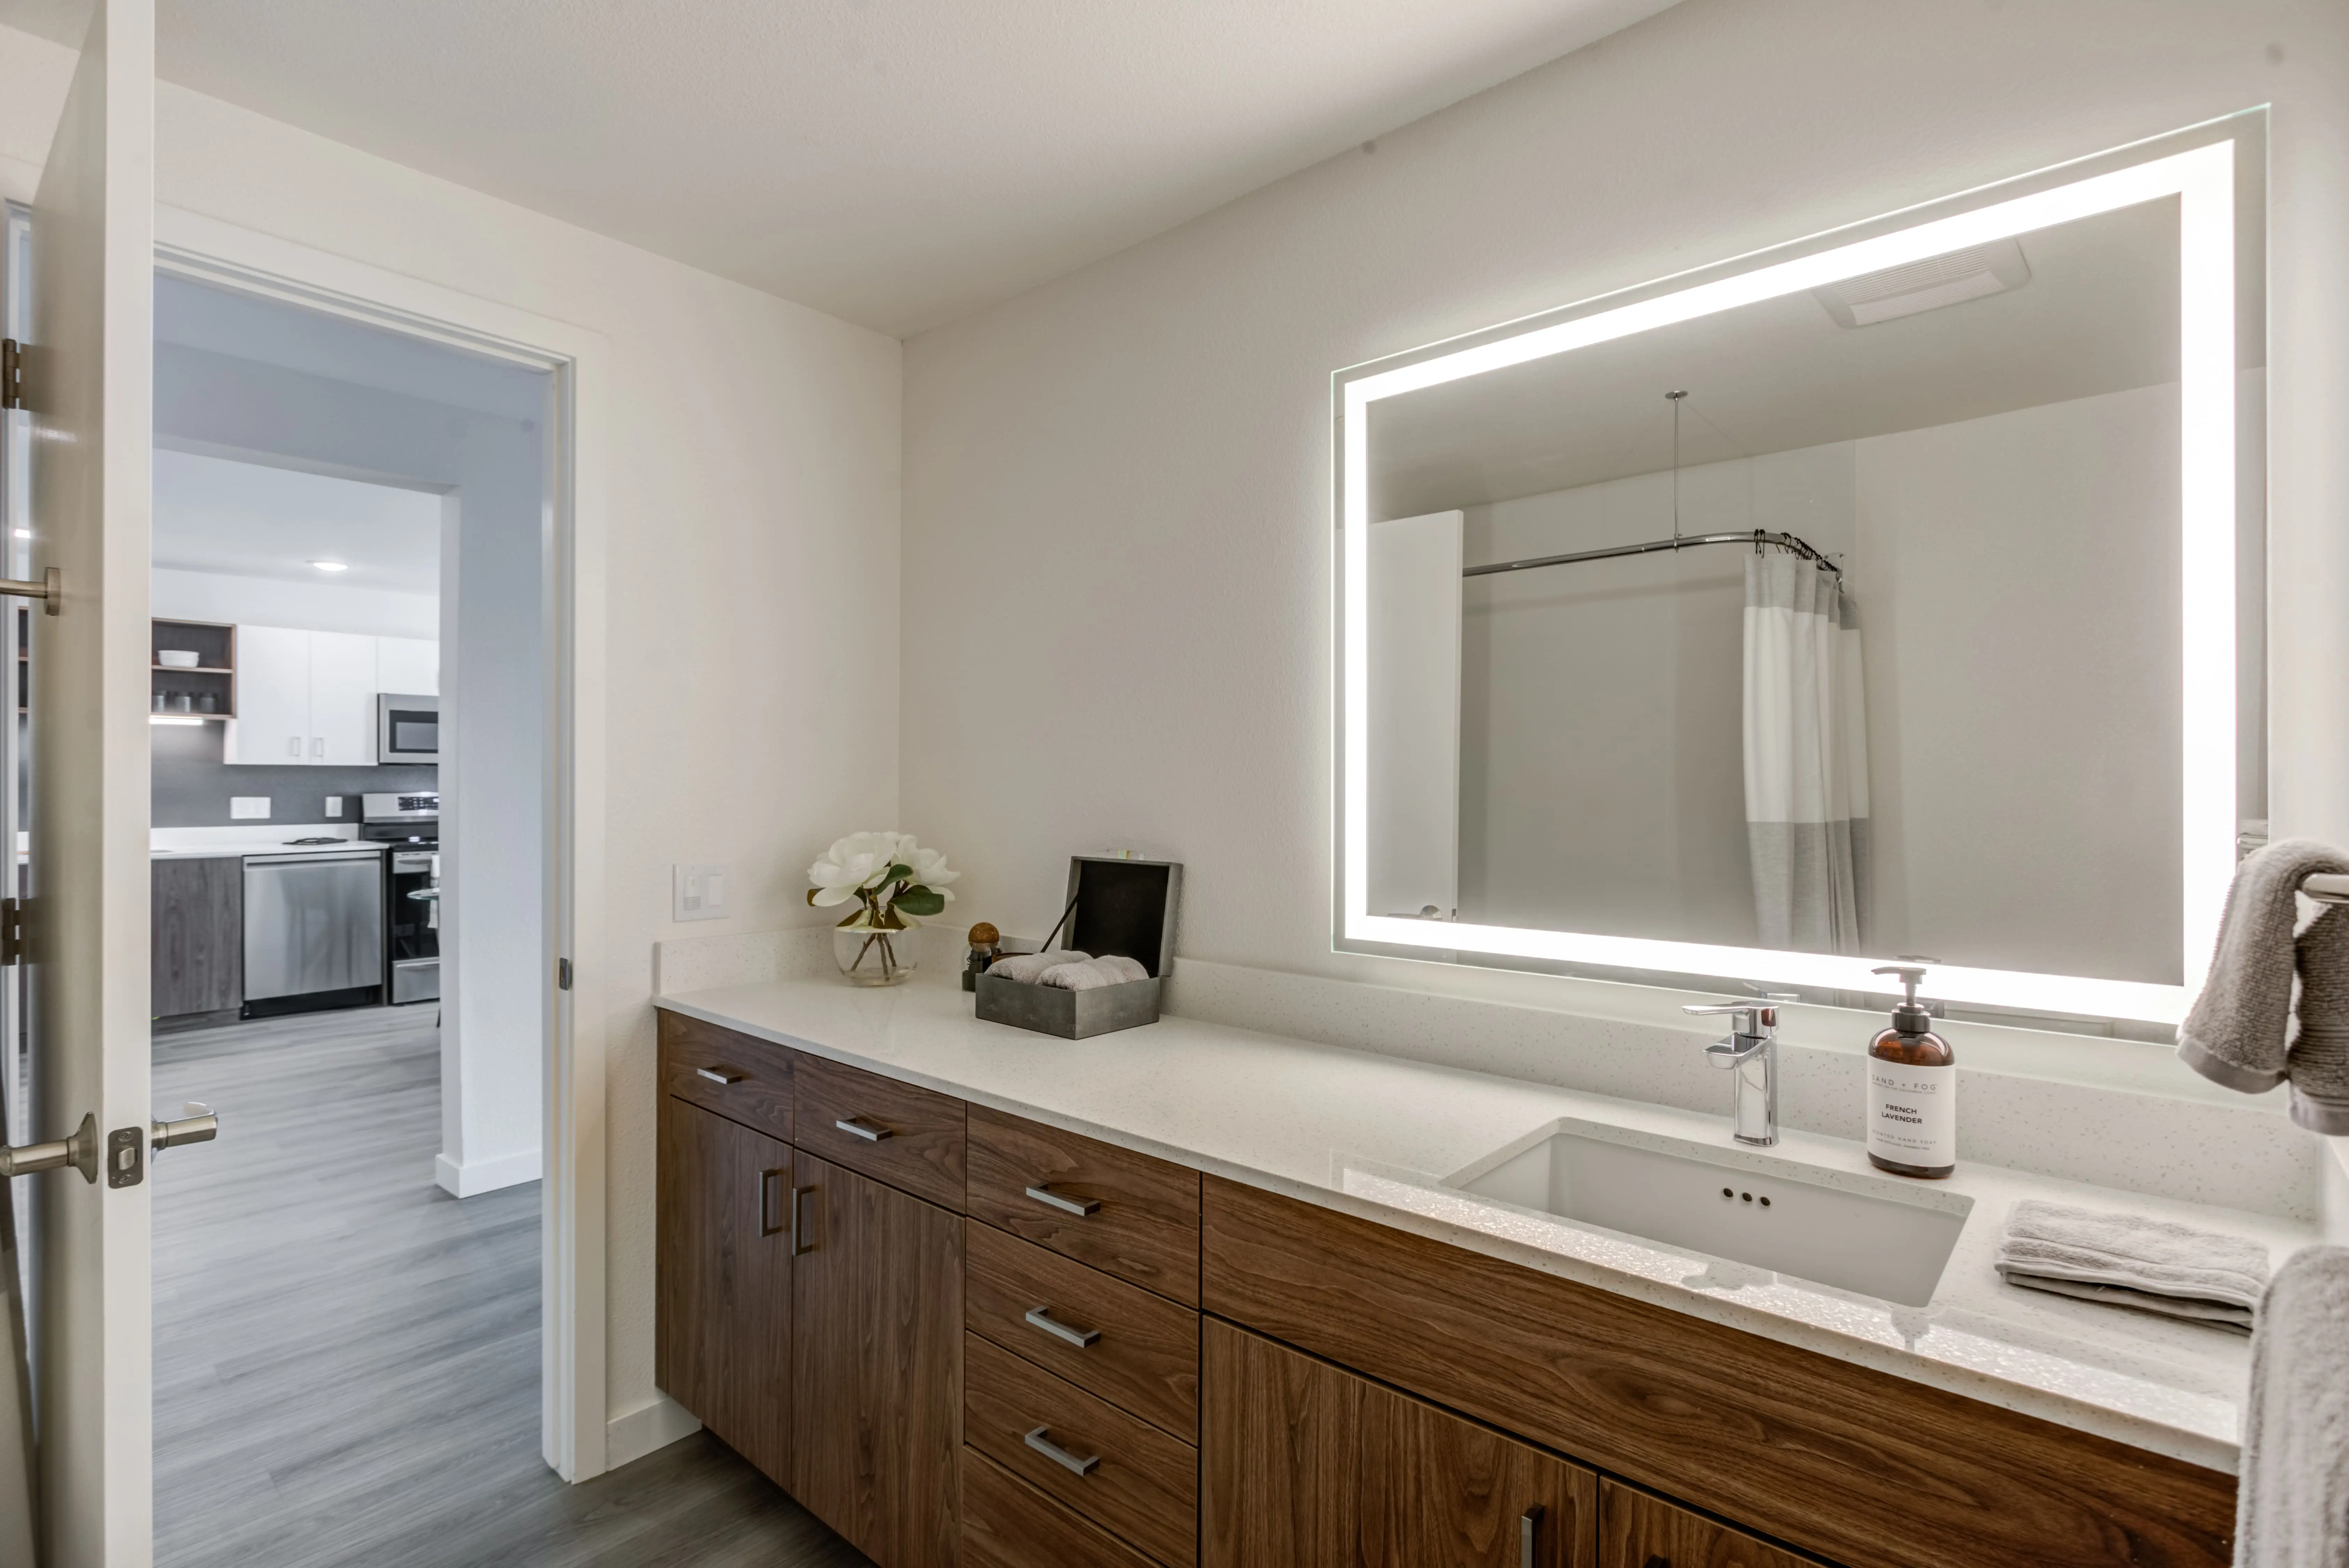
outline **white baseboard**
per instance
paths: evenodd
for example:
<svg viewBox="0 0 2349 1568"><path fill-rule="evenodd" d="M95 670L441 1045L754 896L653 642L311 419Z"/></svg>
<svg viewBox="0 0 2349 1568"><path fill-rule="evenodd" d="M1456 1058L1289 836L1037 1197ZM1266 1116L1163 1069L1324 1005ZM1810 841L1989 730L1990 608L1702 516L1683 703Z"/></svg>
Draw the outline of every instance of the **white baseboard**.
<svg viewBox="0 0 2349 1568"><path fill-rule="evenodd" d="M542 1179L542 1158L539 1150L528 1150L499 1158L460 1165L445 1154L436 1155L435 1176L438 1185L457 1198L462 1199Z"/></svg>
<svg viewBox="0 0 2349 1568"><path fill-rule="evenodd" d="M699 1430L701 1422L667 1396L657 1392L650 1399L608 1418L606 1428L606 1469L616 1469Z"/></svg>

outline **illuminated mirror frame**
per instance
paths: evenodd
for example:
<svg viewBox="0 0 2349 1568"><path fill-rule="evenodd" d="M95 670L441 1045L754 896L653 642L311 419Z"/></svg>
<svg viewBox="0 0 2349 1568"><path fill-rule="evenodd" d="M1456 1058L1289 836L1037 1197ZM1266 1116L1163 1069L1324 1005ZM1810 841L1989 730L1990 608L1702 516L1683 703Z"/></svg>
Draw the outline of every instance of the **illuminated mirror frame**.
<svg viewBox="0 0 2349 1568"><path fill-rule="evenodd" d="M1335 945L1340 950L1417 955L1443 952L1537 961L1634 974L1721 978L1846 993L1882 992L1869 970L1890 960L1380 916L1368 910L1368 410L1378 400L2154 200L2178 197L2180 278L2183 984L2174 985L1936 964L1929 986L1934 998L2026 1012L2174 1023L2181 1019L2207 971L2237 851L2237 432L2238 243L2237 220L2238 181L2263 176L2264 110L2254 111L1720 265L1346 370L1332 377L1337 446Z"/></svg>

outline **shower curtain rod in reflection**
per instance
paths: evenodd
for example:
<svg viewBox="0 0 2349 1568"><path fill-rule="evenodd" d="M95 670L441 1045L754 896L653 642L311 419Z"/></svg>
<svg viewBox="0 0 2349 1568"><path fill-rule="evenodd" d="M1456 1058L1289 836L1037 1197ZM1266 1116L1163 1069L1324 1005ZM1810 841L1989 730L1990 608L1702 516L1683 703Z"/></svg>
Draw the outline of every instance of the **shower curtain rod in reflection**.
<svg viewBox="0 0 2349 1568"><path fill-rule="evenodd" d="M1798 536L1786 533L1756 530L1679 536L1643 543L1465 567L1462 574L1464 578L1623 556L1677 550L1693 545L1744 543L1758 549L1766 545L1783 548L1810 561L1841 579L1841 569L1829 558Z"/></svg>

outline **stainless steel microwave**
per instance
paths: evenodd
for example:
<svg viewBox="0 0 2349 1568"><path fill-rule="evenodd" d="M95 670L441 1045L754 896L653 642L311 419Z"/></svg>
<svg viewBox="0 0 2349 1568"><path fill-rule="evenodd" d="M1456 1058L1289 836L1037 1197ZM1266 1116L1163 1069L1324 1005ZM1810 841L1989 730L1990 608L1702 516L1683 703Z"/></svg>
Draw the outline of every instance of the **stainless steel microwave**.
<svg viewBox="0 0 2349 1568"><path fill-rule="evenodd" d="M382 763L436 763L440 761L439 701L437 695L378 694L378 762Z"/></svg>

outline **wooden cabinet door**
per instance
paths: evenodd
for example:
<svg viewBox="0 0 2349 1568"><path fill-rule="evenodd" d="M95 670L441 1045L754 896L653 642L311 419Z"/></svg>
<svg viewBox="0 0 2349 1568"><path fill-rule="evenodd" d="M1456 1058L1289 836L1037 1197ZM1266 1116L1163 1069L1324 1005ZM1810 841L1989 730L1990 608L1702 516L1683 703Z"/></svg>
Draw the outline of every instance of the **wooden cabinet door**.
<svg viewBox="0 0 2349 1568"><path fill-rule="evenodd" d="M800 1501L883 1568L952 1568L959 1540L957 1469L963 1398L964 1245L961 1216L801 1151L797 1156L802 1234L793 1263L792 1469L788 1488Z"/></svg>
<svg viewBox="0 0 2349 1568"><path fill-rule="evenodd" d="M1201 1324L1201 1568L1354 1568L1359 1532L1361 1420L1366 1382L1329 1365L1210 1317Z"/></svg>
<svg viewBox="0 0 2349 1568"><path fill-rule="evenodd" d="M1609 1480L1600 1482L1599 1568L1814 1568L1813 1562L1694 1512Z"/></svg>
<svg viewBox="0 0 2349 1568"><path fill-rule="evenodd" d="M1595 1472L1407 1396L1373 1384L1362 1393L1361 1459L1361 1568L1592 1568L1599 1484Z"/></svg>
<svg viewBox="0 0 2349 1568"><path fill-rule="evenodd" d="M237 630L236 716L230 727L233 742L223 760L236 764L301 765L306 763L310 735L310 632L296 629L244 625Z"/></svg>
<svg viewBox="0 0 2349 1568"><path fill-rule="evenodd" d="M672 1096L663 1096L659 1106L657 1254L657 1383L718 1437L780 1484L791 1484L792 1263L791 1226L793 1156L789 1146Z"/></svg>
<svg viewBox="0 0 2349 1568"><path fill-rule="evenodd" d="M151 1012L159 1018L235 1009L242 1002L242 859L232 856L157 859L153 861L150 918Z"/></svg>

